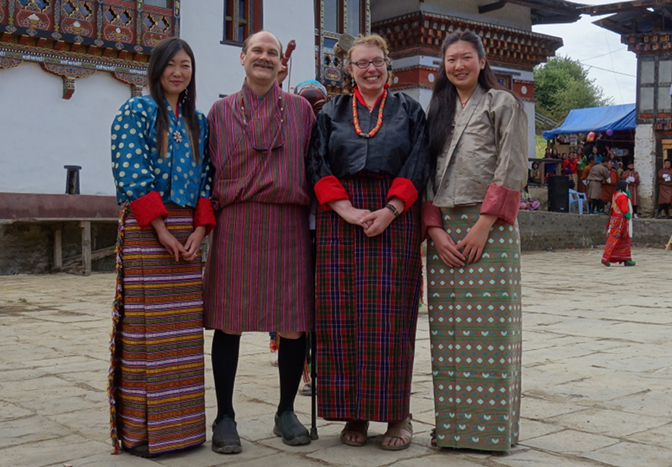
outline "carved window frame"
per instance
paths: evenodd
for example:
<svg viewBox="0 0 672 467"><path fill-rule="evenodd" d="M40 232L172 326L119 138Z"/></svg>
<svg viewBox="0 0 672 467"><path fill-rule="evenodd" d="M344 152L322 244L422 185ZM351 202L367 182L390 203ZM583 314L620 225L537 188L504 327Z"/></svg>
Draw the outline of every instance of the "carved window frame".
<svg viewBox="0 0 672 467"><path fill-rule="evenodd" d="M263 29L263 0L224 0L223 5L223 36L220 43L226 45L241 46L246 38L250 35Z"/></svg>
<svg viewBox="0 0 672 467"><path fill-rule="evenodd" d="M152 2L152 0L144 0L143 3L144 5L153 6L159 8L169 9L172 10L174 6L174 0L162 0L162 4L164 1L166 5L158 5Z"/></svg>

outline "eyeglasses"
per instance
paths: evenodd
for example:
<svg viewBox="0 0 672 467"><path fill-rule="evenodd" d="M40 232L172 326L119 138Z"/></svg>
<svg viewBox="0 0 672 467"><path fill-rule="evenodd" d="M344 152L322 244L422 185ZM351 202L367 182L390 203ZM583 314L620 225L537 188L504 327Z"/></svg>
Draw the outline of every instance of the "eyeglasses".
<svg viewBox="0 0 672 467"><path fill-rule="evenodd" d="M386 64L386 60L382 58L377 58L371 61L363 60L351 63L361 69L365 69L369 67L371 63L372 64L376 67L381 67L385 65Z"/></svg>

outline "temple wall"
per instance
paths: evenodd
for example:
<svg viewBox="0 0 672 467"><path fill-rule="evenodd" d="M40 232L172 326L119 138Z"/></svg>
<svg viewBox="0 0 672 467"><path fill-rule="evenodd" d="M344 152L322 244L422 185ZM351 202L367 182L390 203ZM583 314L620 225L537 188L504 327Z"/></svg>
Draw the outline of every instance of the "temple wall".
<svg viewBox="0 0 672 467"><path fill-rule="evenodd" d="M654 196L656 192L655 188L656 178L656 141L654 129L652 124L638 124L635 133L635 143L634 154L635 168L638 172L640 176L639 194L640 198L639 212L648 215L653 215L657 201Z"/></svg>
<svg viewBox="0 0 672 467"><path fill-rule="evenodd" d="M38 63L25 61L17 67L0 70L0 108L4 110L0 122L0 192L54 194L65 193L66 170L63 165L77 165L82 166L80 188L82 194L99 195L113 195L115 191L110 166L110 125L114 115L123 102L131 96L129 85L117 81L108 72L99 72L92 76L76 80L74 93L69 101L62 98L63 81L61 77L45 72Z"/></svg>

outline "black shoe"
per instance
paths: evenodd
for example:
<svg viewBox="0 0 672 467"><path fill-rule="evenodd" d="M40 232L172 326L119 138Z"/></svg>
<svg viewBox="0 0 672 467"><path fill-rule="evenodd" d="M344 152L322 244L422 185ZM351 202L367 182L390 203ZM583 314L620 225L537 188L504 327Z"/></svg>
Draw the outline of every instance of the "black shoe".
<svg viewBox="0 0 672 467"><path fill-rule="evenodd" d="M295 446L309 444L311 439L308 431L300 422L293 411L288 410L279 415L281 416L275 415L275 424L273 432L276 436L281 436L284 444Z"/></svg>
<svg viewBox="0 0 672 467"><path fill-rule="evenodd" d="M128 452L130 454L139 457L149 459L157 458L160 454L150 454L149 449L147 444L142 444L133 448L129 448L123 447L123 450Z"/></svg>
<svg viewBox="0 0 672 467"><path fill-rule="evenodd" d="M236 454L242 452L242 447L239 435L238 435L236 422L230 417L224 417L221 421L213 423L212 451L224 454Z"/></svg>

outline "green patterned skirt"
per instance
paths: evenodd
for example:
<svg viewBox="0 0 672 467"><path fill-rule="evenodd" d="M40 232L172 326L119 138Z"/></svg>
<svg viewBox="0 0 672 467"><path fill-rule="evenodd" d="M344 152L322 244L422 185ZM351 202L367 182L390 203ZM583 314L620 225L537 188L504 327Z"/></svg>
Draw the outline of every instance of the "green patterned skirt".
<svg viewBox="0 0 672 467"><path fill-rule="evenodd" d="M518 442L521 392L521 300L520 237L517 225L503 224L501 220L493 225L481 259L477 262L461 268L450 267L441 261L432 242L428 243L427 272L431 349L436 415L436 437L438 446L493 451L507 451ZM441 208L444 228L456 243L463 239L479 218L480 206Z"/></svg>

